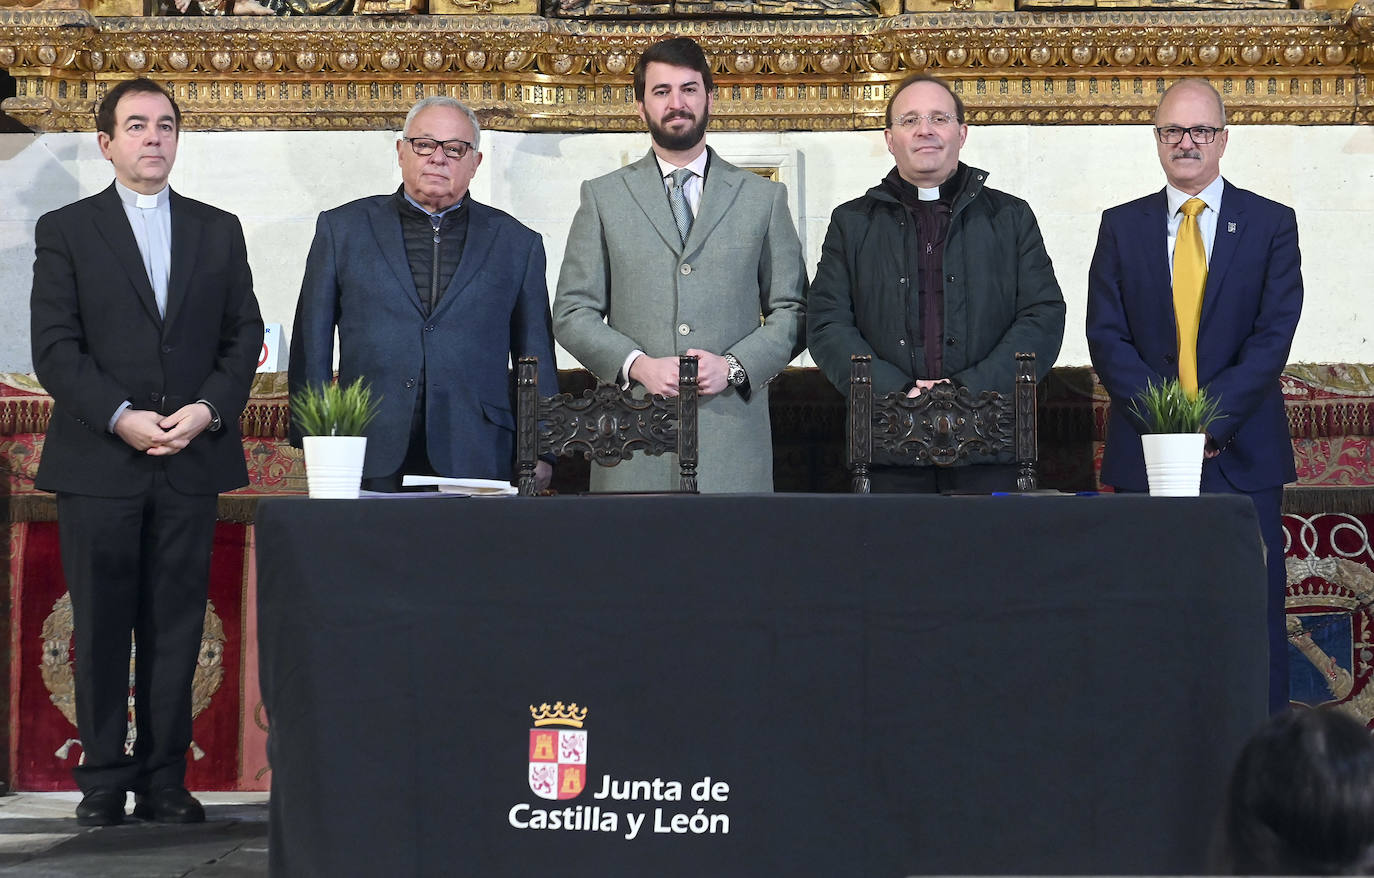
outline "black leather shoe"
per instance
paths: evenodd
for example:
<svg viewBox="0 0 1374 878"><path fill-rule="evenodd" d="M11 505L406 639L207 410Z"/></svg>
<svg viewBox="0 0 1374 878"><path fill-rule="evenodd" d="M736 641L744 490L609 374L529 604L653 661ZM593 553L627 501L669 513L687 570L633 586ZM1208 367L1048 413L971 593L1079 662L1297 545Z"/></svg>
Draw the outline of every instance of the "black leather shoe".
<svg viewBox="0 0 1374 878"><path fill-rule="evenodd" d="M184 787L175 786L155 789L145 794L136 795L133 815L140 819L163 823L200 823L205 821L205 812L200 802L192 796Z"/></svg>
<svg viewBox="0 0 1374 878"><path fill-rule="evenodd" d="M121 824L125 817L126 794L124 790L100 789L86 794L75 810L78 824L84 826L107 826Z"/></svg>

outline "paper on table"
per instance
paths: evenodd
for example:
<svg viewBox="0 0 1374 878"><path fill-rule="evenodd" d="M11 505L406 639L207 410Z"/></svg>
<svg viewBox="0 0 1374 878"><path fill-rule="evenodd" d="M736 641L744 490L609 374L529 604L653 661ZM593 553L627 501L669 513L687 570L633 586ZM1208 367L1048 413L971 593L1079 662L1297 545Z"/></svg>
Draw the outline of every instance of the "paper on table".
<svg viewBox="0 0 1374 878"><path fill-rule="evenodd" d="M404 475L402 486L437 486L442 493L469 496L507 496L517 494L517 489L507 482L497 480L464 478L452 478L432 476Z"/></svg>

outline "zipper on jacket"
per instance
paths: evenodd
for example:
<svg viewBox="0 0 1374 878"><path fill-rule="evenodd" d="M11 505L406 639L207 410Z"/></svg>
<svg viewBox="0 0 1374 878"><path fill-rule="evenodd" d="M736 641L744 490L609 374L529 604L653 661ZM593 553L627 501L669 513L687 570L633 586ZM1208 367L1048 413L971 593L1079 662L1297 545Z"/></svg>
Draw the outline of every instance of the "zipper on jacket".
<svg viewBox="0 0 1374 878"><path fill-rule="evenodd" d="M432 215L430 218L433 230L433 239L431 277L428 306L429 313L432 314L437 303L440 271L440 228L442 221L441 217Z"/></svg>

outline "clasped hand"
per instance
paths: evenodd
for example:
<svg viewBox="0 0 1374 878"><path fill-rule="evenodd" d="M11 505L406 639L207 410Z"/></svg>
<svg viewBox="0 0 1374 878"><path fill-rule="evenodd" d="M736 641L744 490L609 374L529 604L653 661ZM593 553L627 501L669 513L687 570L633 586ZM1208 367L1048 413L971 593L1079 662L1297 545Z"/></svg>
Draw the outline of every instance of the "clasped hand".
<svg viewBox="0 0 1374 878"><path fill-rule="evenodd" d="M644 355L635 358L630 368L628 377L644 386L648 392L670 398L678 396L679 357L651 357ZM698 390L701 395L706 396L722 393L728 385L728 367L723 357L701 349L689 349L685 355L698 357Z"/></svg>
<svg viewBox="0 0 1374 878"><path fill-rule="evenodd" d="M208 406L197 402L182 407L172 414L164 417L153 411L128 409L121 413L114 426L114 432L127 444L139 451L155 456L165 456L175 454L184 448L211 423L212 418Z"/></svg>

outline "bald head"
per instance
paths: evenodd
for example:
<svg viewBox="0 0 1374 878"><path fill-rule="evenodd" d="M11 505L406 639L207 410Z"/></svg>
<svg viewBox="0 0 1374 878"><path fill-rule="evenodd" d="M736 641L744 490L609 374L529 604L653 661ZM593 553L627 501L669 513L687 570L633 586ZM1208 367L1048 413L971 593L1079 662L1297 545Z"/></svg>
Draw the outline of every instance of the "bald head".
<svg viewBox="0 0 1374 878"><path fill-rule="evenodd" d="M1229 133L1225 128L1225 109L1219 94L1207 81L1198 79L1187 79L1176 83L1165 92L1155 114L1156 147L1161 165L1171 186L1189 195L1197 195L1220 176L1219 164L1226 148Z"/></svg>
<svg viewBox="0 0 1374 878"><path fill-rule="evenodd" d="M1167 89L1162 97L1155 114L1155 124L1160 125L1160 112L1172 95L1180 94L1185 92L1209 96L1216 106L1218 120L1217 127L1226 127L1226 114L1223 100L1220 94L1209 81L1199 78L1191 78L1178 81Z"/></svg>

